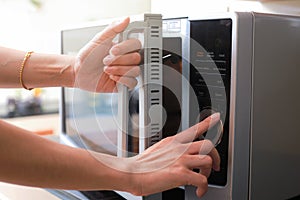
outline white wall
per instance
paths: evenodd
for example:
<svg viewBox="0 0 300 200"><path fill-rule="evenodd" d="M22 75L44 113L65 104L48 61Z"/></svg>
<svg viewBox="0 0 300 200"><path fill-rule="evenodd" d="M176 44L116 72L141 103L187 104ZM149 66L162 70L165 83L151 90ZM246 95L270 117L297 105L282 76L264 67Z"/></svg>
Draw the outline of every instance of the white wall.
<svg viewBox="0 0 300 200"><path fill-rule="evenodd" d="M155 13L162 13L166 17L195 16L210 13L215 13L231 11L252 11L261 12L276 13L296 15L300 15L300 0L151 0L151 11Z"/></svg>
<svg viewBox="0 0 300 200"><path fill-rule="evenodd" d="M300 0L287 0L267 1L263 0L259 1L227 0L39 0L43 3L40 9L35 8L28 0L0 0L0 45L25 50L31 50L52 53L59 53L60 44L59 41L59 30L64 27L70 24L80 24L83 22L109 18L140 14L145 12L162 13L164 17L175 16L175 17L196 15L209 12L225 12L229 10L250 10L270 12L295 14L300 16Z"/></svg>
<svg viewBox="0 0 300 200"><path fill-rule="evenodd" d="M252 10L260 12L275 13L282 14L295 15L300 16L300 1L298 0L268 0L254 1L256 0L248 1L236 0L231 2L230 9L233 10L241 10L239 11L248 10Z"/></svg>
<svg viewBox="0 0 300 200"><path fill-rule="evenodd" d="M165 18L172 17L178 17L193 16L207 12L226 12L229 2L228 0L152 0L151 3L151 11L154 13L162 13Z"/></svg>
<svg viewBox="0 0 300 200"><path fill-rule="evenodd" d="M41 52L56 53L60 53L59 31L64 27L71 24L80 24L84 22L108 18L112 18L130 15L135 15L150 11L151 7L150 0L40 0L42 4L41 8L37 8L32 5L29 0L0 0L0 45L25 50L32 50Z"/></svg>

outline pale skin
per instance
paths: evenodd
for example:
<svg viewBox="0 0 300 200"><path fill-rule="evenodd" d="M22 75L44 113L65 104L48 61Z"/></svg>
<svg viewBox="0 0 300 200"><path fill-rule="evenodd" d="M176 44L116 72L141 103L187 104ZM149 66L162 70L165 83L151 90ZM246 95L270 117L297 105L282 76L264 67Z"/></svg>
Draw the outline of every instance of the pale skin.
<svg viewBox="0 0 300 200"><path fill-rule="evenodd" d="M166 138L151 147L141 154L131 158L120 158L108 155L70 147L47 140L30 132L0 120L0 181L36 187L47 188L82 190L117 190L129 192L136 195L146 195L185 185L193 185L197 187L196 193L200 197L204 195L208 188L207 181L211 169L219 170L220 160L218 153L208 141L192 141L220 120L220 115L217 113L192 127L174 136ZM140 72L139 64L142 59L137 51L141 48L139 40L130 39L119 44L113 44L112 39L126 28L129 22L128 17L121 22L109 26L90 41L76 56L56 55L33 53L26 63L23 74L23 82L28 88L45 87L74 87L95 92L115 92L117 83L123 84L132 89L137 83L136 78ZM26 52L0 47L0 88L17 88L21 87L19 80L19 68ZM201 149L209 153L201 156ZM196 173L192 169L200 169L200 173ZM164 166L156 169L157 165Z"/></svg>

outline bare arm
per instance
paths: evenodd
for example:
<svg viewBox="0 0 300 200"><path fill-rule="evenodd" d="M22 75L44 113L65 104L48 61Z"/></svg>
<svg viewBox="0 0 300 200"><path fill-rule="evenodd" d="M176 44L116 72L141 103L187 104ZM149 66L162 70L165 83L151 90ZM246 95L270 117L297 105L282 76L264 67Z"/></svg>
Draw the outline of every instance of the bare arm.
<svg viewBox="0 0 300 200"><path fill-rule="evenodd" d="M129 22L129 18L118 23L110 25L106 29L99 33L88 43L82 48L76 56L34 53L28 58L25 64L22 77L24 85L28 88L43 87L54 87L59 86L74 87L95 92L116 92L116 83L119 82L132 89L137 83L136 78L139 74L139 68L140 56L137 52L141 46L140 42L136 39L128 40L116 45L112 41L118 33L122 32L127 26ZM0 47L0 88L17 88L21 87L20 80L20 68L26 52L2 47Z"/></svg>
<svg viewBox="0 0 300 200"><path fill-rule="evenodd" d="M23 73L23 81L25 85L29 88L42 87L50 87L61 86L72 87L74 80L74 73L73 69L75 60L75 57L71 56L61 55L33 53L26 63ZM17 88L21 86L19 79L19 73L20 69L24 56L26 52L8 48L0 47L0 88Z"/></svg>
<svg viewBox="0 0 300 200"><path fill-rule="evenodd" d="M133 176L129 176L127 170L117 170L109 167L100 162L87 150L73 148L49 141L24 130L0 120L0 181L32 186L47 188L88 190L101 189L120 190L132 192L132 184L127 184ZM87 90L99 92L114 92L116 83L123 76L128 78L122 83L130 87L134 87L139 70L138 64L140 60L139 54L132 51L137 49L141 44L137 41L129 41L130 44L134 43L136 45L128 45L127 41L117 45L113 44L112 40L117 34L125 29L129 22L129 17L117 24L113 24L109 26L102 32L98 34L88 43L81 49L77 56L58 55L34 53L28 59L25 65L23 73L23 82L27 88L63 86L72 87L76 87ZM0 47L0 88L17 88L21 86L19 79L20 68L26 52L2 47ZM101 154L97 154L97 158L103 157L122 163L122 161L118 158ZM122 51L118 55L114 56L112 46ZM106 61L110 65L105 71L105 65L102 60L107 57ZM127 71L134 71L135 73L128 74ZM126 168L129 165L122 165Z"/></svg>
<svg viewBox="0 0 300 200"><path fill-rule="evenodd" d="M50 141L7 123L0 120L0 156L1 160L0 171L0 181L8 182L17 184L47 188L67 189L90 190L100 189L121 190L131 192L134 190L130 187L134 185L129 183L131 179L125 171L116 170L105 165L100 162L86 150L73 148Z"/></svg>
<svg viewBox="0 0 300 200"><path fill-rule="evenodd" d="M205 141L191 142L196 138L216 123L219 119L219 114L214 114L213 116L174 136L166 138L148 149L143 153L130 158L120 158L108 155L70 147L59 144L45 139L33 134L28 131L21 129L0 120L0 158L1 162L0 169L0 181L30 186L61 189L86 190L115 190L126 191L138 195L146 195L159 192L183 185L193 185L199 188L195 191L200 198L207 191L207 177L209 176L211 169L219 170L220 159L216 150L209 141ZM210 152L209 155L198 155L202 152ZM194 172L193 169L200 169L201 173Z"/></svg>

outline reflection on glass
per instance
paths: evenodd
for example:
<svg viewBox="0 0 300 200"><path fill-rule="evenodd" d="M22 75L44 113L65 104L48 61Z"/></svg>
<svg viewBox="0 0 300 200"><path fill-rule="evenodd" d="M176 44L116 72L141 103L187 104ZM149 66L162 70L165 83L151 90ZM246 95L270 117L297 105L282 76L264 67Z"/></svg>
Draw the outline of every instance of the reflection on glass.
<svg viewBox="0 0 300 200"><path fill-rule="evenodd" d="M116 94L110 93L104 93L100 94L89 92L84 91L77 89L65 89L65 98L66 130L67 134L73 138L76 143L83 147L99 152L111 154L116 156L117 148L117 123L116 119L117 115L117 99Z"/></svg>

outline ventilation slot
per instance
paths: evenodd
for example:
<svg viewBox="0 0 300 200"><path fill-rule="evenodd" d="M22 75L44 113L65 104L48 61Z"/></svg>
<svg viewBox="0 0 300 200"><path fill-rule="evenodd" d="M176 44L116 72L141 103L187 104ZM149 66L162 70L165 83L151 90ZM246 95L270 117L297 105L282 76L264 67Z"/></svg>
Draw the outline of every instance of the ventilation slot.
<svg viewBox="0 0 300 200"><path fill-rule="evenodd" d="M159 26L151 26L151 37L157 37L155 38L159 37L160 33L159 28Z"/></svg>
<svg viewBox="0 0 300 200"><path fill-rule="evenodd" d="M154 94L155 93L159 93L159 90L151 90L151 93Z"/></svg>
<svg viewBox="0 0 300 200"><path fill-rule="evenodd" d="M160 52L159 48L150 48L150 78L152 80L160 80L160 64L159 66L160 60Z"/></svg>
<svg viewBox="0 0 300 200"><path fill-rule="evenodd" d="M153 60L159 60L159 55L158 54L156 55L152 55L151 58Z"/></svg>
<svg viewBox="0 0 300 200"><path fill-rule="evenodd" d="M150 102L151 106L154 105L159 105L160 103L159 98L151 98Z"/></svg>
<svg viewBox="0 0 300 200"><path fill-rule="evenodd" d="M159 52L160 54L159 50L160 52L159 48L151 48L150 51L150 62L153 63L159 63L160 59L160 57Z"/></svg>
<svg viewBox="0 0 300 200"><path fill-rule="evenodd" d="M150 145L151 146L160 141L160 138L158 137L156 138L151 138Z"/></svg>
<svg viewBox="0 0 300 200"><path fill-rule="evenodd" d="M155 133L159 131L159 127L152 127L151 129L151 133Z"/></svg>
<svg viewBox="0 0 300 200"><path fill-rule="evenodd" d="M151 145L152 145L160 141L161 138L159 133L160 129L160 125L157 123L152 123L151 126L151 132L150 130L151 134L151 140L150 138L151 142L150 140Z"/></svg>

